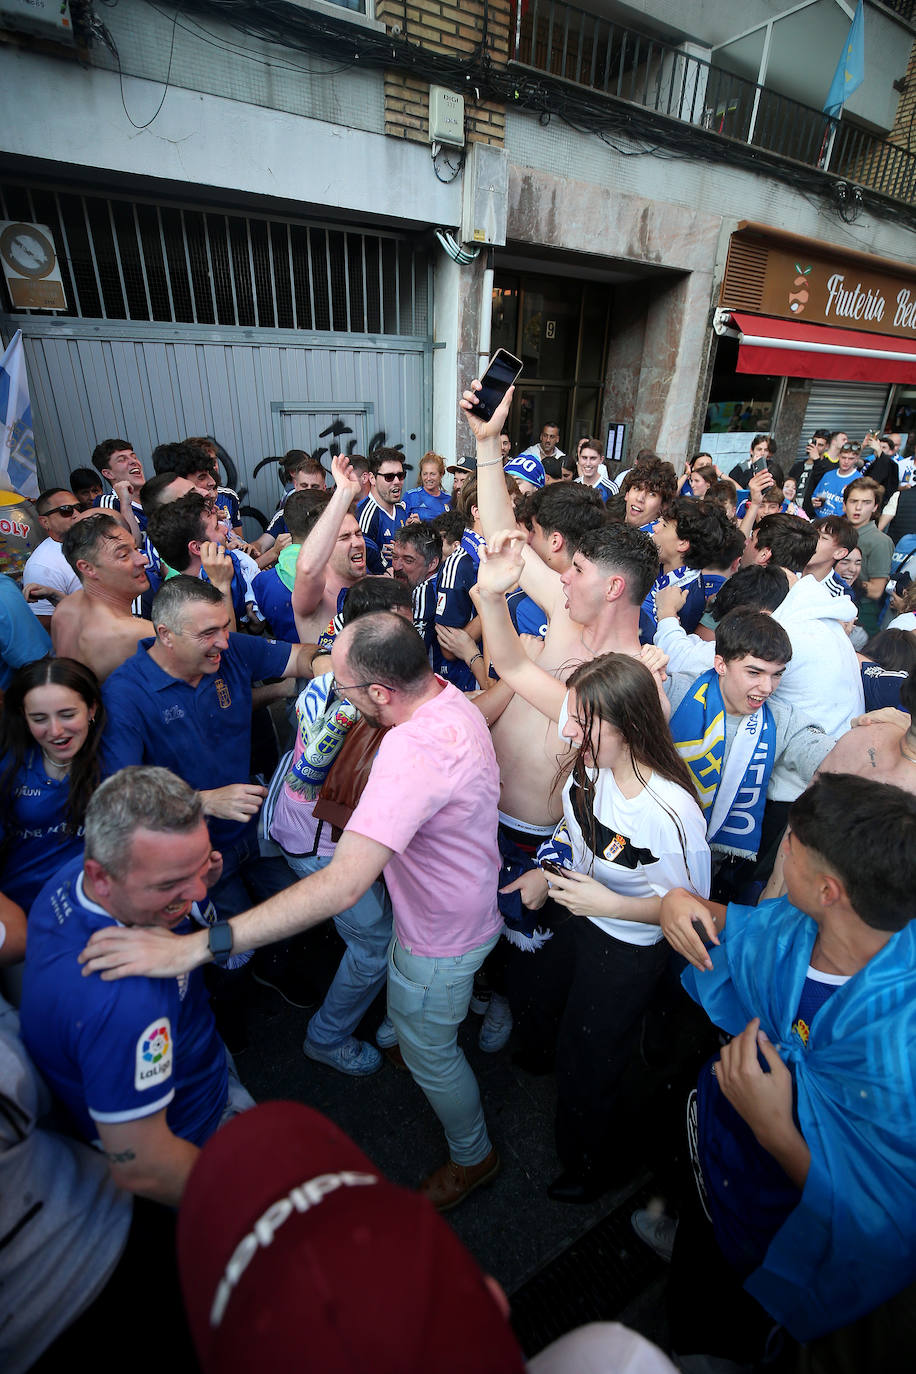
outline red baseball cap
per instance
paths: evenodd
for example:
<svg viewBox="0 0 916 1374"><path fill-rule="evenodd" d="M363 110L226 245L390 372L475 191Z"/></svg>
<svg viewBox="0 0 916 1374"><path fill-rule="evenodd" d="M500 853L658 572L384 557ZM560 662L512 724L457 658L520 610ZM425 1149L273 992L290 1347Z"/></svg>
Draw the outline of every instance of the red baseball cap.
<svg viewBox="0 0 916 1374"><path fill-rule="evenodd" d="M268 1102L237 1116L206 1144L189 1177L178 1219L178 1259L185 1304L197 1352L205 1374L281 1374L285 1371L325 1374L524 1374L524 1360L507 1318L474 1259L426 1199L387 1180L347 1135L319 1112L294 1102Z"/></svg>

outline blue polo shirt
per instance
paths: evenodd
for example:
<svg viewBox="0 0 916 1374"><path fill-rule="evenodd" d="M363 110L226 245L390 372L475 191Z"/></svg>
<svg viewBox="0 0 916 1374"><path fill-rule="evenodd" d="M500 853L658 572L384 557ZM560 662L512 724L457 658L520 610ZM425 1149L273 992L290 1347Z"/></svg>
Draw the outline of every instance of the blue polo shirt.
<svg viewBox="0 0 916 1374"><path fill-rule="evenodd" d="M216 674L205 674L195 688L165 672L148 654L156 640L142 639L135 654L117 669L103 683L103 698L109 718L104 736L107 773L135 763L167 767L197 790L209 790L249 780L251 741L251 686L256 681L283 676L293 648L291 644L232 633ZM208 817L208 826L215 847L234 842L258 819L244 822Z"/></svg>
<svg viewBox="0 0 916 1374"><path fill-rule="evenodd" d="M428 522L450 509L450 495L443 491L437 496L430 494L422 486L406 492L405 503L408 516L415 514L419 516L421 521Z"/></svg>
<svg viewBox="0 0 916 1374"><path fill-rule="evenodd" d="M218 1035L200 970L171 979L130 978L107 983L95 974L84 978L76 958L94 931L117 925L117 920L84 895L81 857L67 864L40 892L31 910L20 1019L22 1037L35 1063L86 1139L96 1140L99 1123L118 1123L150 1116L165 1108L168 1127L178 1136L202 1146L220 1124L228 1092L226 1051Z"/></svg>

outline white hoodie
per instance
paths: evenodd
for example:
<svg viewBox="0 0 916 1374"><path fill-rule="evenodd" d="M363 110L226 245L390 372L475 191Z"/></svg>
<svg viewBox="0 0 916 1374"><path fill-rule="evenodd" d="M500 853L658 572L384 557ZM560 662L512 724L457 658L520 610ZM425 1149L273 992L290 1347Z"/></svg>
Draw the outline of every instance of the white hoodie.
<svg viewBox="0 0 916 1374"><path fill-rule="evenodd" d="M844 626L856 618L856 606L848 596L837 596L811 575L804 575L791 587L785 599L773 613L773 618L785 628L792 644L793 654L777 693L781 700L793 706L799 715L819 725L826 734L837 737L850 728L852 718L864 712L864 696L859 663L853 646Z"/></svg>

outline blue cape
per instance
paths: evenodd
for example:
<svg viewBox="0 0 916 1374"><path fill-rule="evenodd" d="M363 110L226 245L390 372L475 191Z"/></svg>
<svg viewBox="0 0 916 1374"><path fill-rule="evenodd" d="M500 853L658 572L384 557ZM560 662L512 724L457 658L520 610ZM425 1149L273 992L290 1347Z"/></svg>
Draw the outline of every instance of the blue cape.
<svg viewBox="0 0 916 1374"><path fill-rule="evenodd" d="M862 970L836 990L812 1020L807 1051L792 1027L817 931L814 921L782 898L754 908L730 905L721 945L710 950L714 969L703 973L689 966L681 977L686 989L721 1029L737 1035L755 1015L794 1075L797 1122L811 1153L811 1164L800 1204L775 1235L762 1265L749 1276L744 1287L797 1339L805 1342L852 1322L904 1288L916 1275L916 921L911 920Z"/></svg>

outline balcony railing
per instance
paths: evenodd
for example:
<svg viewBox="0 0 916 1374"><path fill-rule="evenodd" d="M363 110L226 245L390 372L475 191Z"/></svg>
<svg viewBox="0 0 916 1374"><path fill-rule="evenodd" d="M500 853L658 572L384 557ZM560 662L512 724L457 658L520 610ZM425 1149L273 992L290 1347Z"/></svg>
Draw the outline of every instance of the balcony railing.
<svg viewBox="0 0 916 1374"><path fill-rule="evenodd" d="M916 155L846 123L832 120L819 111L731 73L685 51L555 0L531 0L512 36L512 56L516 63L606 95L866 186L901 202L916 203Z"/></svg>

